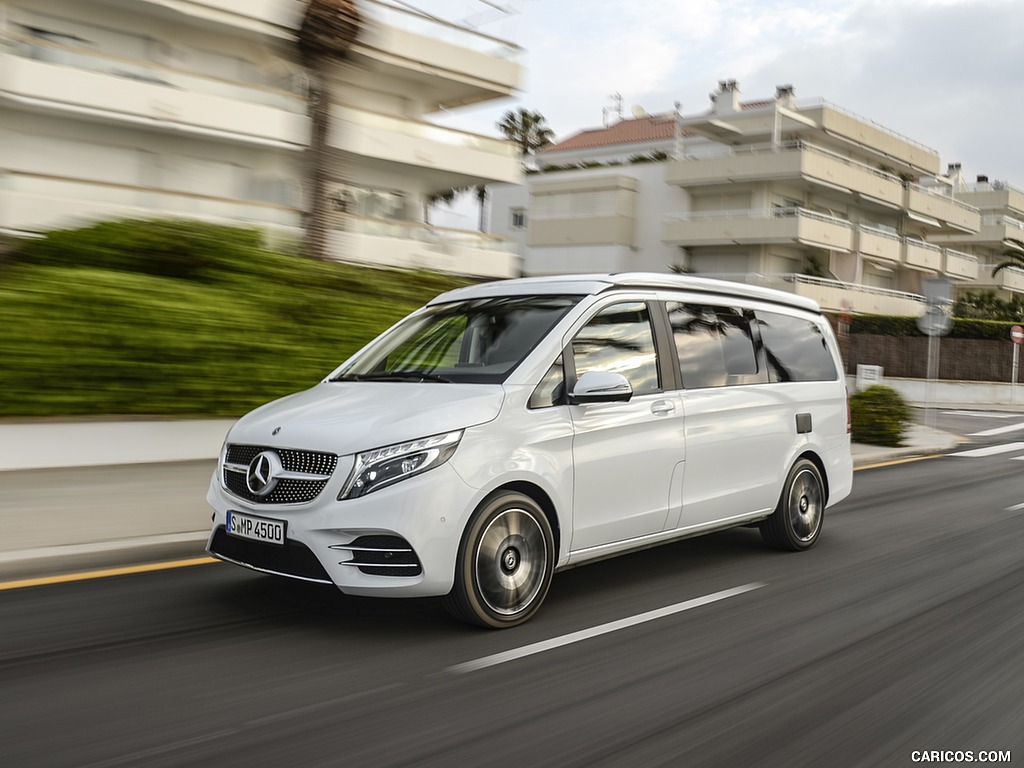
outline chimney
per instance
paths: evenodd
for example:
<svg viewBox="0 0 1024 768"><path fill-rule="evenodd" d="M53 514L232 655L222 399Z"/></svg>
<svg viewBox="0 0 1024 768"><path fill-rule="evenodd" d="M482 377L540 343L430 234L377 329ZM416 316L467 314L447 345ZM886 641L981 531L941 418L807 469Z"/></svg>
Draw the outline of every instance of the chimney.
<svg viewBox="0 0 1024 768"><path fill-rule="evenodd" d="M796 106L796 99L794 87L790 84L785 84L776 86L776 94L775 99L778 106L789 109L794 109Z"/></svg>
<svg viewBox="0 0 1024 768"><path fill-rule="evenodd" d="M962 189L964 184L964 180L961 163L949 163L947 169L947 173L946 175L953 190Z"/></svg>
<svg viewBox="0 0 1024 768"><path fill-rule="evenodd" d="M732 114L740 111L740 104L739 99L740 95L737 80L722 80L718 82L719 90L709 95L712 102L712 112L715 114Z"/></svg>

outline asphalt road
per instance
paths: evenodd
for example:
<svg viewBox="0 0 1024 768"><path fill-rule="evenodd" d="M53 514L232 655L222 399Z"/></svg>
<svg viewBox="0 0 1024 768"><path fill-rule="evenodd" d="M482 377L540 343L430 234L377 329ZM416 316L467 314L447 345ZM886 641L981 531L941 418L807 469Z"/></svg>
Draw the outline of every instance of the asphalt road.
<svg viewBox="0 0 1024 768"><path fill-rule="evenodd" d="M691 540L558 574L543 610L525 626L501 632L478 631L450 621L438 602L354 598L220 564L0 592L0 766L360 766L910 766L917 751L1009 752L1014 762L1024 762L1024 484L1023 445L986 456L952 456L857 472L853 495L829 513L821 541L807 553L787 554L766 550L755 530L742 529ZM963 435L1020 423L1019 417L943 416ZM1024 429L976 438L961 451L1024 441ZM639 616L620 629L606 625Z"/></svg>

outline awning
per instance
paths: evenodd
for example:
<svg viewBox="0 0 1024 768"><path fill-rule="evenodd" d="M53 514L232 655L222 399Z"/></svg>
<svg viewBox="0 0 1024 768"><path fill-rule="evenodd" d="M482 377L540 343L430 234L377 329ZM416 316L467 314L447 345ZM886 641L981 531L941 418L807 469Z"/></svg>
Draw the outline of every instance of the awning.
<svg viewBox="0 0 1024 768"><path fill-rule="evenodd" d="M936 228L942 228L942 224L936 219L910 211L906 212L907 217L918 222L923 223Z"/></svg>

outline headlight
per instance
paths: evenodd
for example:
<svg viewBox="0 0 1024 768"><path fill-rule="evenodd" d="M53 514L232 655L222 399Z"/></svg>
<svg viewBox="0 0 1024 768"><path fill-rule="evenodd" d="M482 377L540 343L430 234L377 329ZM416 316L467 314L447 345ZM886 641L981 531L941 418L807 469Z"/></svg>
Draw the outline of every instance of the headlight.
<svg viewBox="0 0 1024 768"><path fill-rule="evenodd" d="M358 454L351 474L338 497L339 500L357 498L443 464L454 454L464 432L459 430L447 433L380 448Z"/></svg>

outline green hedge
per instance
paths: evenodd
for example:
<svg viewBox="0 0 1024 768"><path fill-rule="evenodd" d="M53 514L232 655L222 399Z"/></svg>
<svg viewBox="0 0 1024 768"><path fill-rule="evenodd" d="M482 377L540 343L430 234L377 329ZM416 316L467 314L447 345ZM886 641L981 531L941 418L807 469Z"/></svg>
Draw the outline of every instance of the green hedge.
<svg viewBox="0 0 1024 768"><path fill-rule="evenodd" d="M912 421L912 411L907 403L897 390L883 385L873 385L851 396L850 403L852 430L852 438L853 442L887 446L899 446L906 429Z"/></svg>
<svg viewBox="0 0 1024 768"><path fill-rule="evenodd" d="M917 327L917 317L870 315L858 315L853 317L850 327L850 333L855 334L894 336L924 336ZM1014 323L1010 322L955 318L948 337L953 338L1002 341L1009 339L1009 332Z"/></svg>
<svg viewBox="0 0 1024 768"><path fill-rule="evenodd" d="M311 261L261 248L258 233L189 222L119 222L77 231L54 233L17 251L0 270L0 416L17 417L118 414L235 416L273 398L311 386L376 334L442 291L467 284L468 280L435 274L388 271Z"/></svg>

